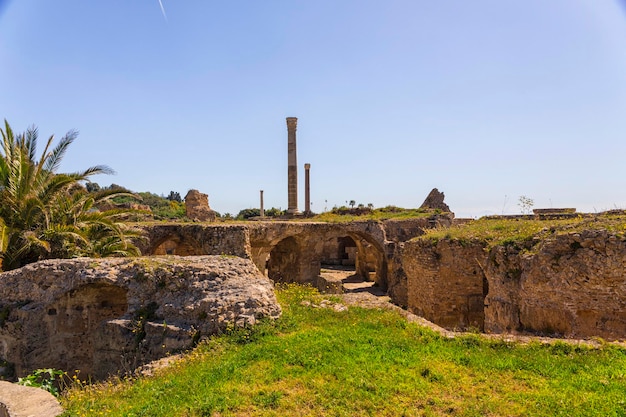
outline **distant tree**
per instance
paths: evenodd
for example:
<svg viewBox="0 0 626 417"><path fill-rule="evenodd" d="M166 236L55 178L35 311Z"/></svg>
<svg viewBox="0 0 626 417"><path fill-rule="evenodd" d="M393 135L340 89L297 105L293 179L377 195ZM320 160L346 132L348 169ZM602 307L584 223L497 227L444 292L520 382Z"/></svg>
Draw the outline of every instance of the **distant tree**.
<svg viewBox="0 0 626 417"><path fill-rule="evenodd" d="M243 220L248 219L252 217L256 217L260 216L260 209L254 208L250 208L248 209L244 209L240 211L236 217L237 220Z"/></svg>
<svg viewBox="0 0 626 417"><path fill-rule="evenodd" d="M170 201L175 201L181 203L182 201L182 199L179 193L174 191L170 191L169 195L165 198Z"/></svg>
<svg viewBox="0 0 626 417"><path fill-rule="evenodd" d="M87 191L91 193L92 192L96 192L101 190L101 188L99 184L94 182L87 182L85 185Z"/></svg>
<svg viewBox="0 0 626 417"><path fill-rule="evenodd" d="M373 209L374 207L375 206L371 203L368 203L367 207L370 209Z"/></svg>
<svg viewBox="0 0 626 417"><path fill-rule="evenodd" d="M275 217L279 217L285 215L286 213L285 211L280 209L281 208L275 208L273 207L265 211L265 216L275 218Z"/></svg>
<svg viewBox="0 0 626 417"><path fill-rule="evenodd" d="M518 206L520 207L522 214L530 214L533 206L534 206L534 201L533 199L523 195L521 197L520 195L518 202Z"/></svg>
<svg viewBox="0 0 626 417"><path fill-rule="evenodd" d="M356 203L356 201L354 200L350 200L349 204L352 209Z"/></svg>
<svg viewBox="0 0 626 417"><path fill-rule="evenodd" d="M130 190L120 185L113 183L109 186L104 188L107 188L105 189L118 190L123 190L127 192L130 192Z"/></svg>
<svg viewBox="0 0 626 417"><path fill-rule="evenodd" d="M141 203L149 206L155 219L159 220L172 219L181 219L186 217L186 212L185 203L174 200L170 200L166 198L150 192L141 192L136 194L140 197Z"/></svg>

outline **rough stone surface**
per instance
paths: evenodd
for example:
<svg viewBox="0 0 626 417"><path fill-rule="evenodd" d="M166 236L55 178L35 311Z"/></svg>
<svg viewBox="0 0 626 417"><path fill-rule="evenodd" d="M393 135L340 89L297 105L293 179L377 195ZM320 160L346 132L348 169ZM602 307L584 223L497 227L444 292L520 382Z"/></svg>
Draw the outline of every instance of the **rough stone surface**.
<svg viewBox="0 0 626 417"><path fill-rule="evenodd" d="M367 280L374 281L384 288L389 288L390 294L399 305L406 305L406 277L396 255L396 244L420 235L428 228L451 226L454 217L446 214L415 219L376 221L366 221L334 224L310 222L251 222L244 224L150 224L142 226L146 233L147 240L136 242L143 255L175 254L183 256L213 254L227 254L251 259L262 273L266 273L274 281L307 283L316 284L322 264L354 265L358 275Z"/></svg>
<svg viewBox="0 0 626 417"><path fill-rule="evenodd" d="M62 414L63 410L54 396L44 390L37 388L21 386L4 381L0 381L0 417L55 417Z"/></svg>
<svg viewBox="0 0 626 417"><path fill-rule="evenodd" d="M169 257L54 260L38 262L0 275L0 363L9 363L4 368L6 374L13 370L14 376L22 376L38 368L54 368L69 371L80 370L82 375L100 379L117 372L131 371L144 363L192 346L201 337L219 332L230 326L253 325L259 318L280 316L280 309L275 298L272 283L262 275L251 261L235 257L219 256Z"/></svg>
<svg viewBox="0 0 626 417"><path fill-rule="evenodd" d="M472 328L482 330L484 325L484 317L485 277L477 261L485 256L483 248L480 244L470 245L462 245L457 242L440 241L435 244L428 241L419 241L405 246L403 267L410 278L407 285L408 310L418 315L449 329L467 329Z"/></svg>
<svg viewBox="0 0 626 417"><path fill-rule="evenodd" d="M483 250L485 243L477 241L460 243L452 240L442 240L436 243L423 240L406 243L402 257L408 284L408 303L411 310L442 326L449 328L472 326L484 317L482 326L486 332L496 333L509 332L526 332L571 338L584 338L598 336L611 340L626 338L626 243L623 237L605 230L586 230L582 232L556 235L526 248L517 247L513 245L497 246L488 251Z"/></svg>
<svg viewBox="0 0 626 417"><path fill-rule="evenodd" d="M192 255L219 254L233 255L251 259L262 273L277 282L293 282L308 283L330 291L319 277L323 265L349 265L355 267L357 275L366 280L375 282L386 291L396 304L407 308L407 278L402 263L401 251L403 242L423 234L426 229L438 227L448 227L459 222L451 213L411 219L376 221L361 221L346 223L286 222L253 222L242 224L168 224L156 223L142 226L148 239L136 242L143 255L158 255L169 254L185 256Z"/></svg>
<svg viewBox="0 0 626 417"><path fill-rule="evenodd" d="M251 259L249 232L245 225L227 224L174 224L154 223L141 226L146 238L135 242L143 255L175 255L186 256L209 255L228 255Z"/></svg>
<svg viewBox="0 0 626 417"><path fill-rule="evenodd" d="M198 190L193 189L189 191L185 197L186 216L191 220L204 221L216 221L216 213L210 208L207 194L200 193Z"/></svg>
<svg viewBox="0 0 626 417"><path fill-rule="evenodd" d="M626 337L626 243L622 237L604 230L586 230L581 232L559 235L541 242L531 253L521 253L497 247L487 264L486 271L490 283L489 294L485 301L486 330L494 332L509 328L574 337L598 336L612 340Z"/></svg>
<svg viewBox="0 0 626 417"><path fill-rule="evenodd" d="M440 210L445 213L451 212L450 208L444 201L445 196L443 192L439 192L438 188L434 188L428 195L423 203L420 208L427 209L431 209Z"/></svg>

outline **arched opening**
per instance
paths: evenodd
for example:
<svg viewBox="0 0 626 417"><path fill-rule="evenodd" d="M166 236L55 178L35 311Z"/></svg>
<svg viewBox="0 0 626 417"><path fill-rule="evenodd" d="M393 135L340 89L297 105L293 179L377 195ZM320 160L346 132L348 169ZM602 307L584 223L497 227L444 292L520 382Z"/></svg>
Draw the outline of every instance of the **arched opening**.
<svg viewBox="0 0 626 417"><path fill-rule="evenodd" d="M357 248L356 242L349 236L345 236L341 237L333 237L325 241L322 246L320 257L320 263L322 268L348 267L346 269L354 269L356 264Z"/></svg>
<svg viewBox="0 0 626 417"><path fill-rule="evenodd" d="M337 285L342 286L345 291L362 290L375 286L381 291L386 291L387 286L386 273L386 263L383 252L374 242L370 242L367 237L354 233L342 236L334 236L325 240L321 248L320 259L321 270L320 274L324 280L325 286L336 287Z"/></svg>
<svg viewBox="0 0 626 417"><path fill-rule="evenodd" d="M179 236L170 236L160 241L162 242L155 246L152 255L168 255L191 256L202 255L201 250L199 245L193 240L187 239L183 239Z"/></svg>
<svg viewBox="0 0 626 417"><path fill-rule="evenodd" d="M287 237L281 241L270 251L269 258L266 263L267 272L267 276L275 282L301 282L300 271L300 249L298 243L294 237Z"/></svg>

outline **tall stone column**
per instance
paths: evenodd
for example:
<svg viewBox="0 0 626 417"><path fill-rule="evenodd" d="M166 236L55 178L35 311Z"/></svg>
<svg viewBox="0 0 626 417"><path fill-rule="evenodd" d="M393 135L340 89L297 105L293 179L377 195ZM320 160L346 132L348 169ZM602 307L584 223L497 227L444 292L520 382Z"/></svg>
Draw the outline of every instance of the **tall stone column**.
<svg viewBox="0 0 626 417"><path fill-rule="evenodd" d="M296 141L297 117L287 117L286 120L288 131L288 208L287 210L288 214L296 214L299 212L298 207L298 195L297 172L297 156Z"/></svg>
<svg viewBox="0 0 626 417"><path fill-rule="evenodd" d="M305 169L305 213L307 214L311 213L310 192L310 163L305 163L304 167Z"/></svg>
<svg viewBox="0 0 626 417"><path fill-rule="evenodd" d="M260 217L264 217L264 200L263 195L264 191L262 190L260 190Z"/></svg>

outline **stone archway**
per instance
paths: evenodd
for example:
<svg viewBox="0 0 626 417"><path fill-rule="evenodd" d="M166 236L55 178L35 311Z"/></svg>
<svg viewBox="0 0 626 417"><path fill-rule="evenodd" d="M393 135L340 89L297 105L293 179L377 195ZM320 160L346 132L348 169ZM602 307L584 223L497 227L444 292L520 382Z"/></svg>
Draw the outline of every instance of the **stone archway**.
<svg viewBox="0 0 626 417"><path fill-rule="evenodd" d="M169 236L161 240L154 246L154 250L152 251L152 255L167 255L190 256L203 255L201 247L195 240L188 238L183 239L179 236L175 235L173 236Z"/></svg>
<svg viewBox="0 0 626 417"><path fill-rule="evenodd" d="M357 245L353 238L349 236L345 236L337 237L333 236L322 243L320 254L319 252L320 262L322 267L350 267L354 268L356 264Z"/></svg>
<svg viewBox="0 0 626 417"><path fill-rule="evenodd" d="M269 257L266 263L267 267L267 276L275 282L301 282L300 272L301 270L300 266L301 258L300 246L294 237L287 237L274 246L270 252Z"/></svg>
<svg viewBox="0 0 626 417"><path fill-rule="evenodd" d="M338 245L337 250L342 265L351 266L355 269L355 275L366 281L370 281L374 282L381 287L386 289L387 285L387 264L383 249L369 236L363 234L350 232L336 238Z"/></svg>

